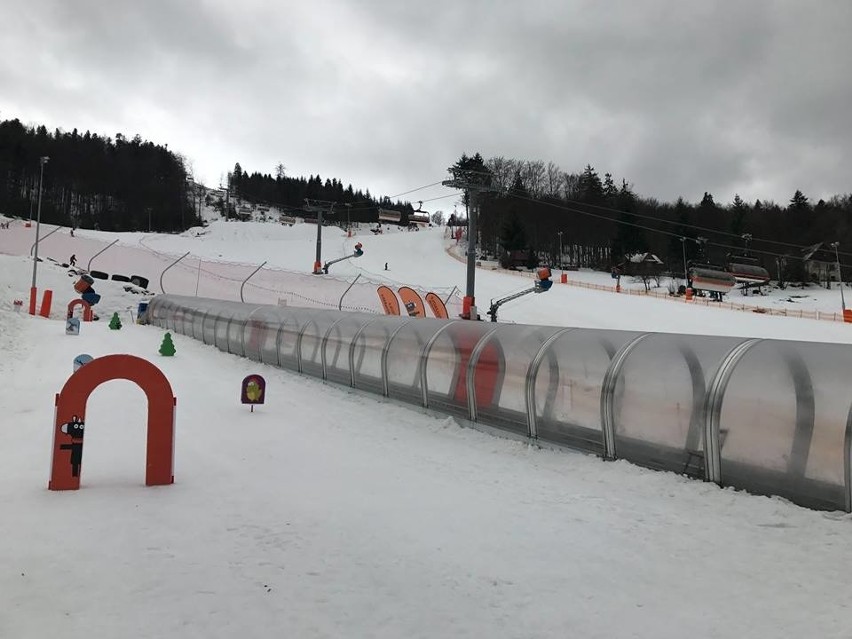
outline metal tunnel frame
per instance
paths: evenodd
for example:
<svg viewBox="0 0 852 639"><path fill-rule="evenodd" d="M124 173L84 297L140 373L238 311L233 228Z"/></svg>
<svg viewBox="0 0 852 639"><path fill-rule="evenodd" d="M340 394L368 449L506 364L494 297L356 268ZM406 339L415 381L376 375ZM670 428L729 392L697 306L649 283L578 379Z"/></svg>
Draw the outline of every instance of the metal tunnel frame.
<svg viewBox="0 0 852 639"><path fill-rule="evenodd" d="M531 440L566 445L556 434L579 428L592 435L567 440L578 450L682 473L696 456L700 462L694 474L710 482L763 494L779 494L807 507L852 510L852 404L845 381L852 377L852 346L758 339L726 338L724 350L714 355L712 365L695 350L715 348L721 337L515 325L382 316L326 310L261 305L161 294L149 302L149 323L216 345L219 349L267 363L328 379L331 365L334 379L357 388L367 361L374 367L365 380L384 396L391 396L390 363L407 361L408 380L393 379L393 398L466 417L472 422L513 431ZM618 434L620 420L644 417L642 429L654 424L654 414L636 416L636 410L667 410L670 404L677 407L677 438L660 431L637 443L634 433ZM647 361L661 339L683 361ZM657 365L662 366L661 383L676 386L657 389L642 376ZM285 364L281 349L284 334L295 337L295 348ZM751 381L769 388L778 397L749 396ZM379 340L362 339L368 327L381 328ZM586 426L597 396L599 424ZM405 327L415 331L393 349L391 345ZM314 351L306 356L301 349L309 330ZM338 325L332 363L326 350ZM686 374L666 378L666 369L679 370L685 366ZM443 335L451 335L450 344L434 348ZM274 332L275 356L265 347ZM741 425L752 417L759 414L759 425ZM628 386L626 379L631 365L636 372ZM537 385L544 370L548 375L540 389ZM621 408L632 400L631 409L623 416ZM594 354L583 346L598 343ZM487 359L482 355L491 343Z"/></svg>

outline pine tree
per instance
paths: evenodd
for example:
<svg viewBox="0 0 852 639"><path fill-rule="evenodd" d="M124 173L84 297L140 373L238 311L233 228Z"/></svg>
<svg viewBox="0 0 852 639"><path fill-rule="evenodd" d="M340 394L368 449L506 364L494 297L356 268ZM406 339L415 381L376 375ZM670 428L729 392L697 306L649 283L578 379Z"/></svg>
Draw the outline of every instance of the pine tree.
<svg viewBox="0 0 852 639"><path fill-rule="evenodd" d="M508 252L522 250L527 248L527 237L525 229L517 213L512 210L502 225L500 237L500 242L503 248Z"/></svg>
<svg viewBox="0 0 852 639"><path fill-rule="evenodd" d="M109 328L113 330L121 330L122 326L118 313L119 312L114 312L111 319L109 323Z"/></svg>
<svg viewBox="0 0 852 639"><path fill-rule="evenodd" d="M603 199L604 192L603 185L599 176L591 165L587 165L583 173L580 178L580 187L581 197L584 202L597 203Z"/></svg>
<svg viewBox="0 0 852 639"><path fill-rule="evenodd" d="M632 214L636 207L636 197L628 183L624 179L617 198L617 206L621 211L615 237L612 241L612 258L616 264L624 257L648 251L648 243L643 229L639 228L639 220Z"/></svg>
<svg viewBox="0 0 852 639"><path fill-rule="evenodd" d="M603 196L611 207L614 204L619 192L613 180L611 173L606 173L604 178L603 187Z"/></svg>
<svg viewBox="0 0 852 639"><path fill-rule="evenodd" d="M159 350L159 353L164 356L171 356L175 355L176 351L173 343L171 334L168 331L164 336L163 341Z"/></svg>
<svg viewBox="0 0 852 639"><path fill-rule="evenodd" d="M730 228L733 233L740 235L744 233L746 224L745 223L748 208L738 194L736 194L731 209L732 216Z"/></svg>

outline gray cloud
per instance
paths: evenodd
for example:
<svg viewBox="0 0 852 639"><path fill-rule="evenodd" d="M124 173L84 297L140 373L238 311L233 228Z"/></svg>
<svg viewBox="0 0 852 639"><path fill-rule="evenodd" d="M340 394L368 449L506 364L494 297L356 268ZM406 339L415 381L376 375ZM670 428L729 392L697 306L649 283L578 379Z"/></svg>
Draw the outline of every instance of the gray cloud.
<svg viewBox="0 0 852 639"><path fill-rule="evenodd" d="M129 2L33 0L0 24L0 117L61 127L140 135L186 155L201 179L213 184L238 161L248 170L270 172L282 161L291 174L334 176L373 193L390 195L439 180L462 152L551 161L574 173L588 163L632 182L639 193L669 201L681 195L695 202L707 190L723 203L734 197L787 200L797 187L814 199L852 190L848 176L852 152L852 124L846 113L852 97L852 80L844 68L852 56L852 4L842 0L801 3L784 0L600 2L454 2L404 3L380 0L319 0L313 3L209 0ZM436 196L448 192L438 187L416 197Z"/></svg>

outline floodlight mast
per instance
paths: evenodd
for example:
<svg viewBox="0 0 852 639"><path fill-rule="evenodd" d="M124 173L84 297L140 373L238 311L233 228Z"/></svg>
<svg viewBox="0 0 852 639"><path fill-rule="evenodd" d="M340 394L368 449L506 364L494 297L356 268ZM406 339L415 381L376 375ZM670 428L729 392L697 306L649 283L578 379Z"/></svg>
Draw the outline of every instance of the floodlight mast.
<svg viewBox="0 0 852 639"><path fill-rule="evenodd" d="M44 167L49 160L49 156L42 156L39 161L40 163L40 171L36 228L36 235L34 247L32 280L30 292L30 305L29 310L30 314L35 314L37 287L37 272L40 235L40 229L42 202Z"/></svg>

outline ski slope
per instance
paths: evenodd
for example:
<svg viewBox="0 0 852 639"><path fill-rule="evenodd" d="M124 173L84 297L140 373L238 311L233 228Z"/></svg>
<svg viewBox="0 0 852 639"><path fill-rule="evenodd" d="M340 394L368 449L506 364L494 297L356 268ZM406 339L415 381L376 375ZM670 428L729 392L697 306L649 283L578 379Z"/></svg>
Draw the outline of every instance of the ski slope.
<svg viewBox="0 0 852 639"><path fill-rule="evenodd" d="M163 330L131 324L129 311L140 300L117 282L98 282L100 322L84 324L78 337L64 335L64 322L14 312L10 301L27 297L32 268L25 231L0 232L0 405L7 452L0 495L3 504L0 638L185 637L658 637L848 637L852 617L847 598L852 551L852 516L806 510L776 498L764 498L568 451L543 450L462 427L449 419L238 358L177 334L175 358L158 356ZM174 486L145 488L145 397L129 382L111 381L96 389L89 402L81 491L47 491L54 401L79 354L131 353L149 359L164 371L178 397ZM500 309L506 320L727 334L763 334L790 339L850 341L844 324L739 313L555 285L552 291ZM47 240L40 254L63 259L89 241L104 246L113 239L144 256L144 248L178 256L186 251L231 263L268 261L277 268L311 268L315 236L298 229L220 223L200 237L58 233ZM341 272L427 286L464 286L464 264L447 254L441 233L420 232L363 237L365 257L341 263ZM55 290L55 310L70 301L72 277L47 260L39 266L39 285ZM267 379L267 403L253 412L239 404L239 381L251 372ZM529 285L521 276L478 272L478 295L500 295ZM346 249L356 239L328 233L328 246ZM161 262L139 259L119 268L137 272ZM119 311L125 327L112 332L105 321Z"/></svg>
<svg viewBox="0 0 852 639"><path fill-rule="evenodd" d="M94 259L91 267L111 273L142 274L152 280L148 288L159 293L159 273L186 252L189 256L164 276L166 291L239 300L240 282L264 261L268 265L245 285L245 301L275 304L281 296L276 290L277 282L299 272L299 286L322 298L322 277L304 278L312 270L316 252L316 225L298 224L291 227L273 223L213 221L207 228L198 228L179 235L118 233L78 230L73 238L65 228L44 239L39 254L65 263L73 253L84 268L91 257L117 239L118 244ZM625 295L556 284L547 294L526 296L500 307L499 319L506 322L715 335L734 335L812 341L852 343L852 327L834 322L733 311L669 300ZM365 255L333 265L328 276L341 282L340 291L360 273L362 282L373 284L366 293L378 311L378 299L372 292L376 285L417 285L424 290L437 290L445 295L454 288L464 292L466 284L466 267L454 242L445 239L443 228L375 235L365 225L351 238L336 226L323 228L322 262L351 254L356 242L362 242ZM732 301L775 309L841 312L839 289L826 290L814 285L806 289L768 290L765 296L728 295ZM529 275L494 271L484 267L476 272L476 299L483 319L491 301L533 286ZM0 231L0 254L27 255L34 241L34 229L15 222L10 230ZM613 287L613 280L606 273L568 272L569 279ZM329 306L337 308L338 291L329 297ZM622 286L643 287L625 280Z"/></svg>

